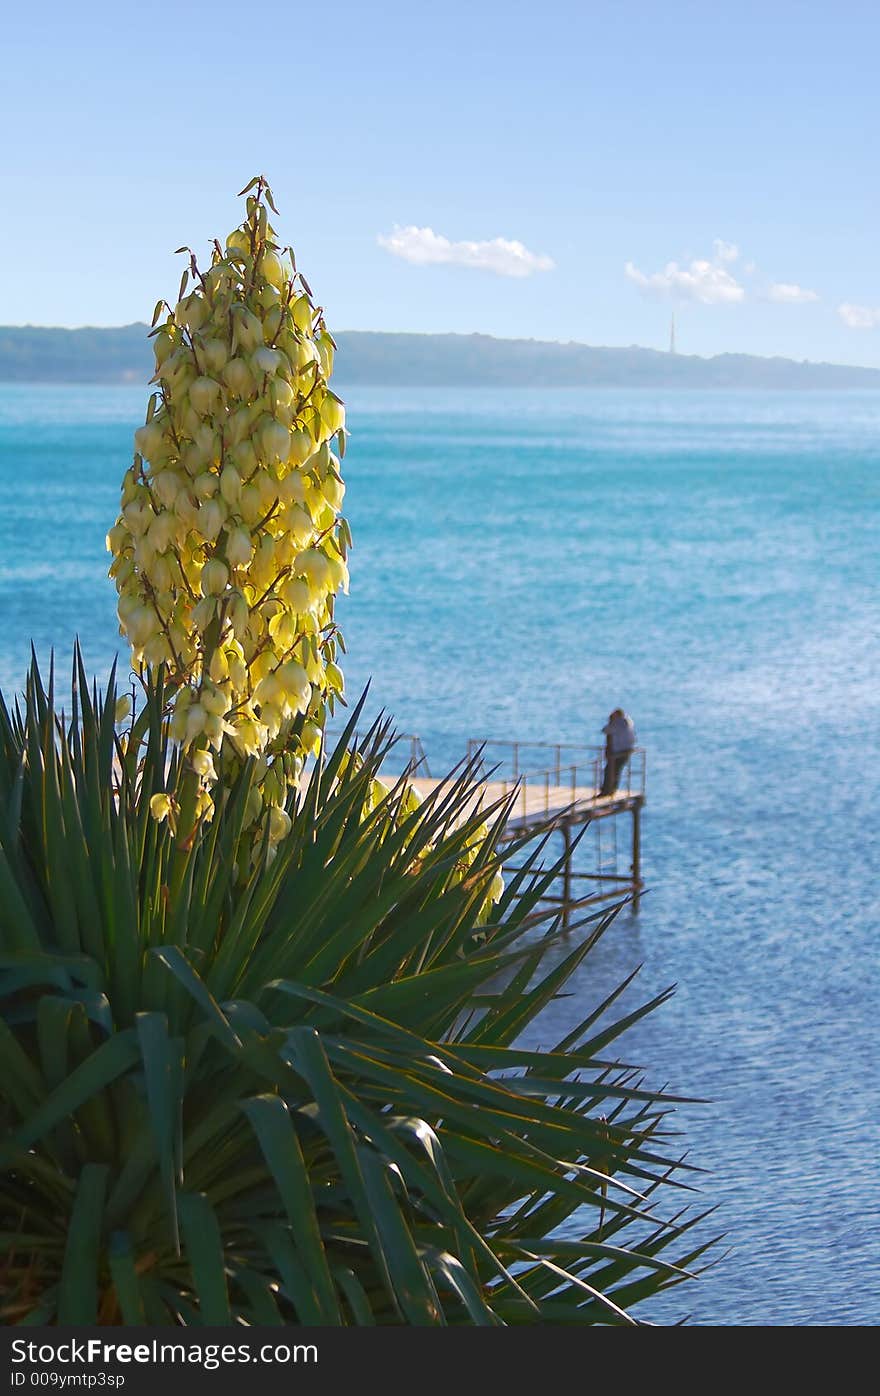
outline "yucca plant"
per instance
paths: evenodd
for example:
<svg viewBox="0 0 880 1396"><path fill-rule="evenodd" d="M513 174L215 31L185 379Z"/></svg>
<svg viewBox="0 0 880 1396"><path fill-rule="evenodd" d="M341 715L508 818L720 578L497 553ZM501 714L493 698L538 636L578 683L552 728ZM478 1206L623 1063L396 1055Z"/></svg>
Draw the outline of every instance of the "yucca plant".
<svg viewBox="0 0 880 1396"><path fill-rule="evenodd" d="M667 1208L683 1177L663 1122L673 1098L645 1087L636 1068L617 1064L611 1046L624 1029L667 997L614 1019L610 995L549 1052L517 1047L522 1031L561 988L615 914L603 912L552 970L543 965L548 940L524 934L550 878L526 860L486 919L487 891L498 872L505 807L474 811L475 770L465 765L417 809L401 780L377 804L375 782L392 737L381 722L348 758L354 723L287 801L292 830L276 847L266 834L256 860L244 822L254 762L247 764L189 843L150 816L149 800L167 787L179 758L169 743L161 683L147 687L139 721L143 740L137 765L116 727L116 688L90 692L77 656L71 706L62 713L33 663L23 701L0 707L0 1088L2 1136L0 1315L4 1323L414 1325L632 1322L633 1305L687 1277L706 1248L683 1238L698 1219ZM488 813L489 835L473 838Z"/></svg>

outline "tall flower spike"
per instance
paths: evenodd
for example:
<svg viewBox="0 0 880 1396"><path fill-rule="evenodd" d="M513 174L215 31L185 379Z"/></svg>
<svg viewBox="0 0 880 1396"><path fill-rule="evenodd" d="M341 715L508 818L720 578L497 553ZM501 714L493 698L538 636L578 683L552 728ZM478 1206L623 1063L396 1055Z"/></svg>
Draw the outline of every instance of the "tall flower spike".
<svg viewBox="0 0 880 1396"><path fill-rule="evenodd" d="M117 589L120 631L130 639L135 669L145 673L164 665L174 693L171 733L189 753L189 766L200 782L196 810L210 816L214 761L201 756L212 748L227 760L262 757L261 805L281 806L287 786L298 780L305 752L342 689L334 611L336 593L347 588L348 527L340 512L344 491L339 464L345 448L344 405L329 387L335 344L288 250L280 247L267 215L274 202L265 179L258 177L245 188L246 217L221 246L215 242L210 268L203 272L190 251L176 306L159 303L154 322L155 386L143 426L135 434L135 460L124 476L120 517L106 539ZM285 823L273 816L273 838Z"/></svg>

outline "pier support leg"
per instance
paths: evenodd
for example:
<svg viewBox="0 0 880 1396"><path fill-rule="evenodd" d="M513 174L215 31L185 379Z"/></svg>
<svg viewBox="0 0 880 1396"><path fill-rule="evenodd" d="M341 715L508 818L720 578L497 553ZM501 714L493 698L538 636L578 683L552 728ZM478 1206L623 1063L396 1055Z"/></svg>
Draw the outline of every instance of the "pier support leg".
<svg viewBox="0 0 880 1396"><path fill-rule="evenodd" d="M638 914L640 907L640 895L642 886L640 864L640 850L641 846L640 825L640 816L641 810L639 804L634 804L632 813L633 817L632 838L632 871L634 895L632 905L633 914Z"/></svg>
<svg viewBox="0 0 880 1396"><path fill-rule="evenodd" d="M562 920L563 930L568 930L571 908L571 830L570 825L566 820L560 828L563 836L565 852L565 860L563 872L563 901Z"/></svg>

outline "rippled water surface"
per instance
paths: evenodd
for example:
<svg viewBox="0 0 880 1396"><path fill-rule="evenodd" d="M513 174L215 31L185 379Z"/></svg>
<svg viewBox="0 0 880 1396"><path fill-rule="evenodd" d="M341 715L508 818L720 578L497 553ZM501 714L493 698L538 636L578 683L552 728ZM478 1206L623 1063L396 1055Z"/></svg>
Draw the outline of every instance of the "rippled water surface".
<svg viewBox="0 0 880 1396"><path fill-rule="evenodd" d="M699 1282L673 1292L651 1310L660 1322L690 1314L702 1323L874 1324L880 1320L878 869L880 718L877 479L880 462L880 396L862 395L360 391L349 398L348 511L355 537L351 595L342 606L350 692L373 676L373 697L422 738L434 771L458 758L469 735L594 743L608 709L622 703L634 716L649 758L643 868L650 889L638 918L622 915L532 1036L548 1043L638 963L644 997L676 981L676 998L632 1033L626 1055L644 1063L652 1080L711 1102L678 1111L683 1147L710 1173L699 1181L702 1199L718 1204L731 1253ZM0 388L0 682L18 687L31 644L66 655L77 631L93 669L105 673L119 644L103 545L145 396L132 388Z"/></svg>

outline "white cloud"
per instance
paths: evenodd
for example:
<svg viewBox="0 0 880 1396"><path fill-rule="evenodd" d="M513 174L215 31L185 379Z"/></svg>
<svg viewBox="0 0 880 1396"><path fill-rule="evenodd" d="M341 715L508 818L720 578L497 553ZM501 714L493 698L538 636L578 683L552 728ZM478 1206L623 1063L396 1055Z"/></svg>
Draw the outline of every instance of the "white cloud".
<svg viewBox="0 0 880 1396"><path fill-rule="evenodd" d="M838 308L838 313L841 319L849 328L866 330L880 327L880 307L873 308L851 303L841 303Z"/></svg>
<svg viewBox="0 0 880 1396"><path fill-rule="evenodd" d="M715 253L715 261L720 264L732 263L737 260L740 254L737 246L722 239L715 239L713 245Z"/></svg>
<svg viewBox="0 0 880 1396"><path fill-rule="evenodd" d="M817 293L793 283L772 283L767 292L767 298L773 302L783 304L799 304L819 301L819 297Z"/></svg>
<svg viewBox="0 0 880 1396"><path fill-rule="evenodd" d="M625 264L625 274L644 294L657 297L696 301L706 305L737 304L746 300L746 289L737 278L740 274L747 278L757 272L756 262L741 263L739 247L722 239L714 239L712 258L695 258L685 265L671 260L662 271L647 274L630 262ZM776 282L757 295L777 304L799 304L815 302L821 299L816 292L794 283ZM840 307L840 315L850 323L857 323L847 319L847 311L863 316L880 316L880 312L866 311L863 307ZM859 328L876 322L862 318L857 321ZM735 263L739 263L736 275L732 269Z"/></svg>
<svg viewBox="0 0 880 1396"><path fill-rule="evenodd" d="M446 264L457 265L490 272L502 276L521 278L540 272L552 270L555 264L549 256L533 253L519 241L500 238L483 241L452 241L428 228L411 225L404 227L396 226L391 234L378 236L379 245L392 254L412 264L421 266Z"/></svg>
<svg viewBox="0 0 880 1396"><path fill-rule="evenodd" d="M685 267L671 260L662 271L647 275L630 262L625 265L625 275L645 294L664 298L671 297L697 301L707 305L738 303L744 299L745 292L728 268L739 256L739 248L718 238L714 244L714 260L694 259Z"/></svg>

